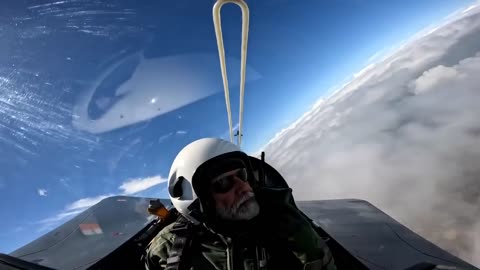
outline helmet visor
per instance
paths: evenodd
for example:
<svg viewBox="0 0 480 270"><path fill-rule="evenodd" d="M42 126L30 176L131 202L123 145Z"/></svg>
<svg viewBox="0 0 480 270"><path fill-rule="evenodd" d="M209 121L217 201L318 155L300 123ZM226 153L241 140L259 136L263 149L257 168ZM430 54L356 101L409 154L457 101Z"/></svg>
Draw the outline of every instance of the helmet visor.
<svg viewBox="0 0 480 270"><path fill-rule="evenodd" d="M225 193L231 190L233 186L234 186L236 181L241 180L239 181L247 182L248 178L248 174L246 168L239 168L229 172L220 175L216 177L212 180L210 185L211 189L214 193Z"/></svg>

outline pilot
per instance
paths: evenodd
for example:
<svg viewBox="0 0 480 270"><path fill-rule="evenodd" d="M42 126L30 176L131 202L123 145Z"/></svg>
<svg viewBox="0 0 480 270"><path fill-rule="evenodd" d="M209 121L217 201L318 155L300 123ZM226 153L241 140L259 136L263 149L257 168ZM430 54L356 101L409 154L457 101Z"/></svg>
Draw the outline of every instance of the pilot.
<svg viewBox="0 0 480 270"><path fill-rule="evenodd" d="M317 233L307 217L295 205L290 188L272 188L260 183L258 175L253 169L250 157L239 149L235 144L217 138L205 138L190 143L179 152L173 163L169 174L168 189L172 203L180 215L177 221L163 228L147 247L145 259L146 269L229 269L336 269L332 255L327 245Z"/></svg>

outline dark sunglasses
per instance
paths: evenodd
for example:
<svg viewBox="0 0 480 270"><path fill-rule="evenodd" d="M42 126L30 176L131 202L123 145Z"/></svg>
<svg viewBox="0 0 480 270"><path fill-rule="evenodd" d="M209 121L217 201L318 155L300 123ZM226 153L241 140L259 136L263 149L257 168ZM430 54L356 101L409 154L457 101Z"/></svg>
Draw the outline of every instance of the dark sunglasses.
<svg viewBox="0 0 480 270"><path fill-rule="evenodd" d="M235 183L235 177L236 177L245 182L248 180L248 176L246 168L241 168L239 169L238 169L233 173L229 175L224 176L215 178L212 182L211 185L212 191L216 193L225 193L231 190Z"/></svg>

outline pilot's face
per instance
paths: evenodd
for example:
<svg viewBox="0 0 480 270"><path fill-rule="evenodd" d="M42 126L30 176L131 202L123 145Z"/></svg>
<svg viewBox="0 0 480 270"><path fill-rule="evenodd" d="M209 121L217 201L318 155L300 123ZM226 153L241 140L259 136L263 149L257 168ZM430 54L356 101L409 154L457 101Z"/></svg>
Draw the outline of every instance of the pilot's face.
<svg viewBox="0 0 480 270"><path fill-rule="evenodd" d="M210 185L210 189L215 202L217 214L221 218L229 220L248 220L258 215L259 211L259 206L255 198L252 188L247 180L248 175L245 168L241 168L233 170L221 174L213 178Z"/></svg>

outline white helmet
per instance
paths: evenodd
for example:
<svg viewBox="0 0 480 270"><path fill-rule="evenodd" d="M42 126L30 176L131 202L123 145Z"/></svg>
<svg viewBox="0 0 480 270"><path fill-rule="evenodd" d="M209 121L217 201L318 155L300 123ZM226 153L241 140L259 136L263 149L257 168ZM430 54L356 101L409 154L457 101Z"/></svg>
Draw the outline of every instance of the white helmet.
<svg viewBox="0 0 480 270"><path fill-rule="evenodd" d="M240 148L236 145L227 141L215 138L203 138L193 142L184 147L178 154L173 162L169 173L168 184L168 189L170 198L175 208L183 215L195 223L199 223L198 218L192 216L189 208L198 198L193 186L193 177L198 168L203 164L211 159L228 153L237 152L241 152Z"/></svg>

